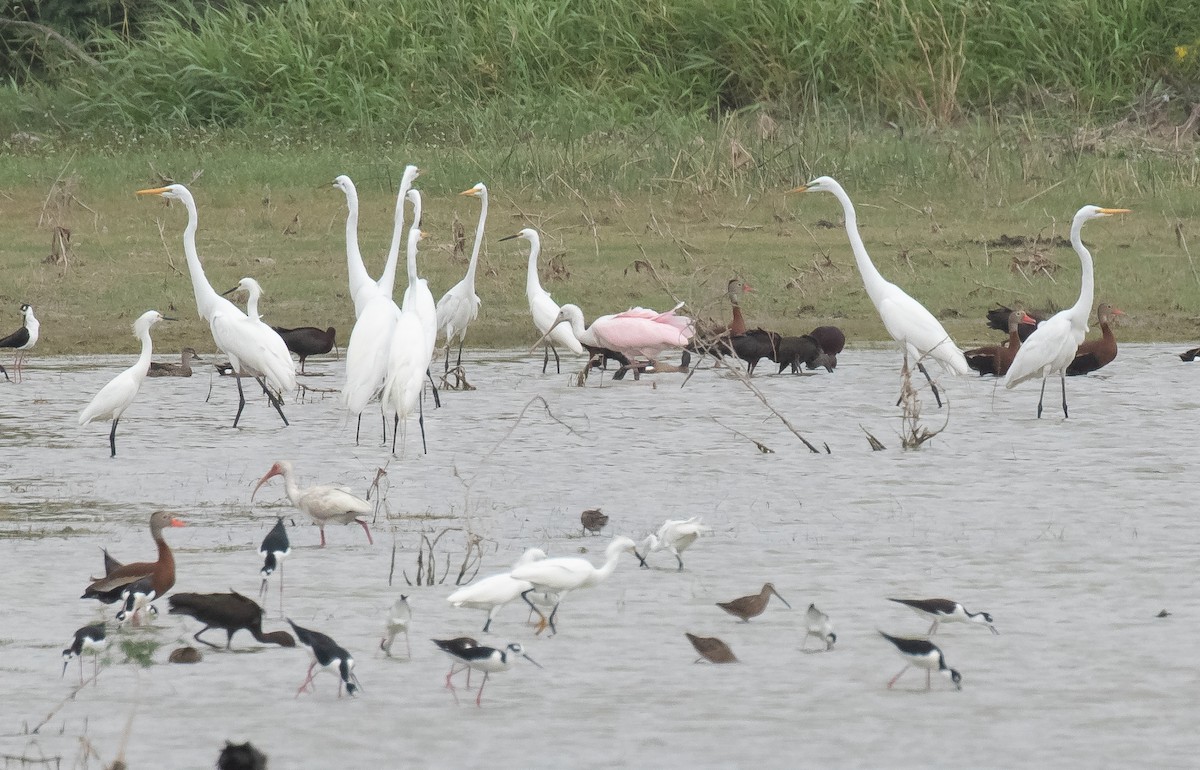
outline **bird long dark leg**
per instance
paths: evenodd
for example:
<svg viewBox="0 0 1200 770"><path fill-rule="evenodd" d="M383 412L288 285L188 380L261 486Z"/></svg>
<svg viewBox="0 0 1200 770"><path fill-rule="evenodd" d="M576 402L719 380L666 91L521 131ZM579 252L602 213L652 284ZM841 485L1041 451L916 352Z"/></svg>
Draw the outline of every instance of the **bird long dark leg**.
<svg viewBox="0 0 1200 770"><path fill-rule="evenodd" d="M193 637L196 641L207 645L215 649L219 649L219 645L214 644L206 640L200 638L201 634L210 629L210 625L204 625L206 626L196 633Z"/></svg>
<svg viewBox="0 0 1200 770"><path fill-rule="evenodd" d="M1040 419L1042 415L1043 410L1044 390L1045 392L1046 379L1044 375L1037 409L1037 418Z"/></svg>
<svg viewBox="0 0 1200 770"><path fill-rule="evenodd" d="M6 381L12 381L7 372L4 366L0 363L0 373L4 374Z"/></svg>
<svg viewBox="0 0 1200 770"><path fill-rule="evenodd" d="M557 631L554 621L559 607L562 601L556 603L547 621L551 630L551 636L556 635Z"/></svg>
<svg viewBox="0 0 1200 770"><path fill-rule="evenodd" d="M482 630L483 633L489 633L490 625L492 621L494 613L498 610L498 606L492 608L489 612L484 626Z"/></svg>
<svg viewBox="0 0 1200 770"><path fill-rule="evenodd" d="M926 690L929 691L931 690L931 670L927 668L927 683Z"/></svg>
<svg viewBox="0 0 1200 770"><path fill-rule="evenodd" d="M521 596L533 612L537 613L540 619L538 630L538 633L543 630L547 622L545 615L538 609L530 599L529 595L534 590L532 588L521 593Z"/></svg>
<svg viewBox="0 0 1200 770"><path fill-rule="evenodd" d="M271 392L266 385L265 380L261 377L256 377L268 398L270 404L274 407L281 418L285 426L289 426L290 424L283 412L281 399Z"/></svg>
<svg viewBox="0 0 1200 770"><path fill-rule="evenodd" d="M120 418L114 418L110 432L109 441L110 439L110 448L111 452L110 457L116 457L115 438L116 429Z"/></svg>
<svg viewBox="0 0 1200 770"><path fill-rule="evenodd" d="M396 438L399 432L398 427L398 414L394 416L393 427L393 434L392 449L392 453L395 454L396 448Z"/></svg>
<svg viewBox="0 0 1200 770"><path fill-rule="evenodd" d="M430 368L427 368L427 377L431 386L436 409L441 407L439 392L433 379Z"/></svg>
<svg viewBox="0 0 1200 770"><path fill-rule="evenodd" d="M386 445L387 441L386 438L386 417L381 408L381 435L382 433L381 445Z"/></svg>
<svg viewBox="0 0 1200 770"><path fill-rule="evenodd" d="M356 446L358 446L360 437L361 425L361 413L357 416L356 431Z"/></svg>
<svg viewBox="0 0 1200 770"><path fill-rule="evenodd" d="M677 559L678 565L678 571L682 571L684 567L683 568L683 563L680 555L676 551L675 555Z"/></svg>
<svg viewBox="0 0 1200 770"><path fill-rule="evenodd" d="M887 688L891 689L895 683L910 667L910 665L906 665L904 668L887 683Z"/></svg>
<svg viewBox="0 0 1200 770"><path fill-rule="evenodd" d="M920 362L918 362L917 366L919 370L926 378L929 383L937 404L938 408L942 408L942 403L939 392L936 386L924 364Z"/></svg>
<svg viewBox="0 0 1200 770"><path fill-rule="evenodd" d="M550 349L554 354L556 362L556 372L561 374L561 368L559 355L556 348L551 344Z"/></svg>
<svg viewBox="0 0 1200 770"><path fill-rule="evenodd" d="M239 404L233 425L236 428L245 405L245 399L241 379L235 372L234 374L237 385L239 396Z"/></svg>
<svg viewBox="0 0 1200 770"><path fill-rule="evenodd" d="M260 586L259 601L262 602L265 596L268 586L268 580L265 576L261 582Z"/></svg>
<svg viewBox="0 0 1200 770"><path fill-rule="evenodd" d="M425 431L424 427L423 410L423 398L420 398L418 402L419 412L419 425L422 439L423 453L427 455L427 448Z"/></svg>
<svg viewBox="0 0 1200 770"><path fill-rule="evenodd" d="M449 339L447 339L445 350L444 375L448 375L449 367L449 355L450 351L451 343Z"/></svg>
<svg viewBox="0 0 1200 770"><path fill-rule="evenodd" d="M460 338L456 363L456 368L461 369L461 361L463 346L464 341L465 337L460 336Z"/></svg>
<svg viewBox="0 0 1200 770"><path fill-rule="evenodd" d="M927 632L927 636L932 636L935 632L939 624L939 621L935 620Z"/></svg>
<svg viewBox="0 0 1200 770"><path fill-rule="evenodd" d="M1062 402L1064 418L1068 418L1068 413L1065 384L1065 369L1060 375L1062 386Z"/></svg>
<svg viewBox="0 0 1200 770"><path fill-rule="evenodd" d="M547 369L550 349L550 344L545 344L544 349L543 374L545 374Z"/></svg>

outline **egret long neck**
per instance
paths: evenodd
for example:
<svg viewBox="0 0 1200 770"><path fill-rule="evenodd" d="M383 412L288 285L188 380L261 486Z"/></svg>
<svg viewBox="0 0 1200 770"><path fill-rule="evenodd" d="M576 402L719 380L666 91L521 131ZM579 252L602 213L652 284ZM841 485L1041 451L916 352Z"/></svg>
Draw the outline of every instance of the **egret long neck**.
<svg viewBox="0 0 1200 770"><path fill-rule="evenodd" d="M206 276L198 255L195 238L198 227L198 215L194 202L186 199L182 199L188 212L188 223L184 232L184 250L193 287L194 296L199 314L208 321L221 298L211 285Z"/></svg>
<svg viewBox="0 0 1200 770"><path fill-rule="evenodd" d="M858 268L869 296L875 300L879 291L889 284L875 267L868 254L858 229L856 213L852 201L842 188L838 186L830 189L842 205L845 223L845 227Z"/></svg>
<svg viewBox="0 0 1200 770"><path fill-rule="evenodd" d="M1073 222L1070 237L1071 243L1080 259L1081 265L1081 288L1079 298L1070 310L1072 315L1086 330L1094 299L1094 272L1093 261L1090 253L1083 243L1081 237L1081 232L1083 225L1086 220L1082 217L1077 217Z"/></svg>
<svg viewBox="0 0 1200 770"><path fill-rule="evenodd" d="M348 211L345 230L348 279L351 297L355 304L357 317L358 313L359 291L373 283L365 267L360 250L358 235L359 203L356 190L351 186L346 192Z"/></svg>
<svg viewBox="0 0 1200 770"><path fill-rule="evenodd" d="M139 357L134 366L134 370L139 377L144 377L149 368L152 354L152 342L149 329L140 330L138 335L141 342L141 349Z"/></svg>
<svg viewBox="0 0 1200 770"><path fill-rule="evenodd" d="M253 285L247 290L248 294L246 314L252 320L258 321L260 318L257 307L261 292L257 286Z"/></svg>
<svg viewBox="0 0 1200 770"><path fill-rule="evenodd" d="M614 572L622 552L618 550L608 555L603 565L596 569L595 573L589 581L589 585L599 582L608 578Z"/></svg>
<svg viewBox="0 0 1200 770"><path fill-rule="evenodd" d="M481 203L481 210L471 256L465 278L466 283L468 288L473 295L474 291L474 280L478 259L480 252L488 209L488 193L485 191L480 193Z"/></svg>
<svg viewBox="0 0 1200 770"><path fill-rule="evenodd" d="M399 253L404 231L404 203L408 192L411 188L411 182L406 176L401 182L394 217L394 229L384 268L378 283L380 289L389 299L393 294ZM414 223L419 226L419 211L414 211ZM410 273L410 284L412 279Z"/></svg>
<svg viewBox="0 0 1200 770"><path fill-rule="evenodd" d="M530 252L528 260L527 277L527 297L532 297L538 295L542 290L539 279L537 263L540 250L540 239L535 237L530 240Z"/></svg>

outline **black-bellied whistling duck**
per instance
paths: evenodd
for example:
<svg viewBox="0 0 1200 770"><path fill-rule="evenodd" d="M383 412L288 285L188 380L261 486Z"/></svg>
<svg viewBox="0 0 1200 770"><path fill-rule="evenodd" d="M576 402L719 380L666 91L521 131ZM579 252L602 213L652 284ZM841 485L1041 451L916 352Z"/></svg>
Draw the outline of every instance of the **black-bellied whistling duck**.
<svg viewBox="0 0 1200 770"><path fill-rule="evenodd" d="M609 523L609 516L602 513L601 509L589 509L582 512L580 518L583 529L583 534L590 532L594 534L600 534L601 530Z"/></svg>
<svg viewBox="0 0 1200 770"><path fill-rule="evenodd" d="M201 638L201 634L212 628L224 629L227 634L226 650L230 648L233 634L240 630L246 630L259 642L279 645L283 647L295 647L295 640L285 631L264 633L261 626L263 610L256 602L234 591L229 593L178 593L169 597L169 614L180 614L189 616L204 624L203 628L193 636L196 641L215 648L219 646Z"/></svg>
<svg viewBox="0 0 1200 770"><path fill-rule="evenodd" d="M175 582L175 562L170 548L163 538L162 530L167 527L181 527L185 524L166 511L157 511L150 516L150 533L157 546L157 560L153 562L143 562L126 564L116 567L104 577L93 581L85 590L81 598L95 598L106 603L112 603L121 598L121 592L144 578L149 578L155 595L161 597L172 588Z"/></svg>
<svg viewBox="0 0 1200 770"><path fill-rule="evenodd" d="M726 330L729 336L737 336L746 333L747 327L740 306L739 298L741 294L753 291L752 287L735 278L730 280L727 285L727 295L732 307L732 319Z"/></svg>
<svg viewBox="0 0 1200 770"><path fill-rule="evenodd" d="M188 347L181 350L180 364L156 362L151 361L146 377L191 377L193 372L191 365L191 360L201 361L194 348Z"/></svg>
<svg viewBox="0 0 1200 770"><path fill-rule="evenodd" d="M301 368L301 374L305 374L305 361L308 356L329 353L336 345L335 339L336 331L334 327L329 327L323 331L315 327L310 327L285 328L272 326L273 330L280 335L289 351L298 355Z"/></svg>
<svg viewBox="0 0 1200 770"><path fill-rule="evenodd" d="M330 637L322 633L298 626L288 618L287 622L291 625L299 643L307 649L312 659L306 678L298 690L296 697L313 683L314 669L319 665L323 671L329 671L339 678L338 698L340 698L343 684L349 695L353 696L361 687L356 676L353 672L354 661L350 654Z"/></svg>
<svg viewBox="0 0 1200 770"><path fill-rule="evenodd" d="M1070 376L1083 375L1102 368L1113 361L1117 355L1118 348L1111 326L1114 316L1125 315L1123 311L1112 307L1106 303L1101 303L1096 311L1101 333L1101 337L1083 342L1078 348L1075 358L1067 368L1066 374Z"/></svg>
<svg viewBox="0 0 1200 770"><path fill-rule="evenodd" d="M1004 376L1008 371L1013 359L1020 348L1022 340L1019 330L1021 324L1034 322L1032 317L1017 309L1009 314L1008 328L1009 338L1004 344L980 347L963 353L969 366L981 375Z"/></svg>
<svg viewBox="0 0 1200 770"><path fill-rule="evenodd" d="M779 598L790 610L790 605L776 590L772 583L766 583L758 594L744 596L728 602L720 602L716 604L730 614L740 618L744 622L763 613L772 594Z"/></svg>
<svg viewBox="0 0 1200 770"><path fill-rule="evenodd" d="M988 328L1007 333L1009 318L1014 309L999 304L997 307L986 312ZM1028 313L1028 320L1022 320L1017 328L1020 341L1025 341L1041 322L1055 313L1051 312L1032 311Z"/></svg>
<svg viewBox="0 0 1200 770"><path fill-rule="evenodd" d="M730 647L720 639L713 637L701 637L685 632L686 637L700 656L695 663L705 660L717 664L738 662Z"/></svg>
<svg viewBox="0 0 1200 770"><path fill-rule="evenodd" d="M842 330L835 326L827 325L818 327L811 331L808 336L815 339L821 350L819 355L807 365L809 369L815 369L822 366L831 373L837 365L837 356L844 348L846 338Z"/></svg>

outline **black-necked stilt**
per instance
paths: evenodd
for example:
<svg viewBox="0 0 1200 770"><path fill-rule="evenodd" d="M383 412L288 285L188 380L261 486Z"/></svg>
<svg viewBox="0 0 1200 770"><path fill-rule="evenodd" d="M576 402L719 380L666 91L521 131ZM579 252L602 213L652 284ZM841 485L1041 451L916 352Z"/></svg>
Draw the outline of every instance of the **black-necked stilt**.
<svg viewBox="0 0 1200 770"><path fill-rule="evenodd" d="M806 647L809 637L815 637L826 644L826 650L831 650L836 641L837 637L833 630L833 627L828 615L816 608L814 603L810 605L806 612L806 634L801 650Z"/></svg>
<svg viewBox="0 0 1200 770"><path fill-rule="evenodd" d="M286 619L292 627L300 644L307 649L312 659L306 678L297 691L296 697L313 683L314 670L318 665L323 670L329 671L339 677L338 697L340 698L343 683L348 694L352 696L362 687L353 671L354 662L349 653L328 636L322 633L298 626L290 619Z"/></svg>
<svg viewBox="0 0 1200 770"><path fill-rule="evenodd" d="M122 594L122 606L114 618L120 623L129 618L134 626L139 625L139 615L144 608L150 614L157 615L157 610L152 603L157 597L151 577L144 577L125 587Z"/></svg>
<svg viewBox="0 0 1200 770"><path fill-rule="evenodd" d="M772 594L778 597L790 610L790 605L776 590L772 583L765 583L758 594L741 597L727 602L720 602L716 604L730 614L740 618L744 622L763 613Z"/></svg>
<svg viewBox="0 0 1200 770"><path fill-rule="evenodd" d="M259 480L252 493L252 502L257 491L270 479L276 476L283 476L287 497L294 506L310 517L319 528L321 536L321 547L325 547L325 525L332 523L348 524L352 522L360 524L367 536L369 544L374 544L367 522L359 517L374 510L372 504L339 487L324 485L317 485L302 489L298 487L291 462L282 460L274 463L267 473Z"/></svg>
<svg viewBox="0 0 1200 770"><path fill-rule="evenodd" d="M584 536L588 533L596 534L600 534L602 529L608 524L610 517L602 512L600 508L584 510L581 514L580 518Z"/></svg>
<svg viewBox="0 0 1200 770"><path fill-rule="evenodd" d="M907 669L914 665L927 670L927 690L931 689L931 673L935 670L949 677L957 689L961 690L961 676L959 672L947 666L942 651L927 639L919 639L894 637L881 631L881 635L895 646L900 655L908 661L905 667L887 683L889 690Z"/></svg>
<svg viewBox="0 0 1200 770"><path fill-rule="evenodd" d="M453 662L451 668L446 677L445 687L453 692L454 688L451 681L453 676L463 670L467 670L468 688L470 684L470 668L464 665L460 668L460 653L466 649L479 646L476 639L464 636L444 640L430 639L438 648L452 658Z"/></svg>
<svg viewBox="0 0 1200 770"><path fill-rule="evenodd" d="M726 643L716 637L701 637L685 632L686 637L701 657L694 662L698 663L702 660L707 660L713 663L727 663L738 662L731 649Z"/></svg>
<svg viewBox="0 0 1200 770"><path fill-rule="evenodd" d="M529 605L541 617L538 634L549 624L552 634L556 633L555 618L561 600L568 592L597 585L608 577L615 569L622 552L636 553L634 541L627 537L617 536L610 542L605 551L605 563L598 568L585 559L577 557L560 557L535 561L516 568L509 574L513 579L527 581L533 586L521 595ZM535 590L557 593L560 597L548 619L528 597Z"/></svg>
<svg viewBox="0 0 1200 770"><path fill-rule="evenodd" d="M184 527L184 523L166 511L156 511L150 518L150 532L157 546L158 559L154 562L123 564L108 572L110 556L105 552L105 565L107 573L105 577L94 581L86 588L81 598L94 598L110 604L122 599L127 588L138 581L148 577L156 596L162 596L173 587L175 580L175 562L170 548L163 539L162 530L167 527Z"/></svg>
<svg viewBox="0 0 1200 770"><path fill-rule="evenodd" d="M75 632L72 645L62 651L64 665L62 674L65 678L65 672L70 659L74 657L79 657L80 663L80 684L83 684L83 653L89 651L93 654L94 664L94 681L98 676L98 654L107 647L106 631L104 623L99 623L80 628Z"/></svg>
<svg viewBox="0 0 1200 770"><path fill-rule="evenodd" d="M256 602L236 592L224 593L176 593L168 598L169 613L189 616L206 625L192 637L197 641L215 648L219 646L201 638L201 634L213 627L227 632L226 650L230 648L233 634L240 630L246 630L259 642L279 645L283 647L295 647L295 640L285 631L263 633L261 625L264 612Z"/></svg>
<svg viewBox="0 0 1200 770"><path fill-rule="evenodd" d="M711 531L711 528L701 524L701 517L694 517L684 520L666 520L655 533L648 536L643 542L638 557L643 567L648 567L645 560L652 551L667 550L674 555L678 563L678 570L682 572L683 566L681 554L691 546L701 534Z"/></svg>
<svg viewBox="0 0 1200 770"><path fill-rule="evenodd" d="M279 572L280 613L283 611L283 561L290 553L290 543L284 522L282 517L277 517L277 521L261 543L258 553L264 560L263 566L260 571L262 578L260 589L260 601L264 601L268 586L268 579L275 571Z"/></svg>
<svg viewBox="0 0 1200 770"><path fill-rule="evenodd" d="M933 621L927 635L933 635L941 622L969 622L987 626L995 634L999 634L993 625L993 618L988 612L970 613L959 603L946 599L905 599L889 598L889 600L907 606L923 617Z"/></svg>
<svg viewBox="0 0 1200 770"><path fill-rule="evenodd" d="M520 644L512 643L503 648L495 648L484 646L470 646L450 644L444 641L433 640L437 646L469 669L485 672L485 678L479 689L476 702L480 706L482 693L491 672L507 671L511 667L517 656L523 657L541 669L541 665L525 654ZM453 690L448 675L446 684ZM448 640L454 642L459 640Z"/></svg>
<svg viewBox="0 0 1200 770"><path fill-rule="evenodd" d="M391 656L391 648L396 636L400 633L405 633L407 657L411 659L411 648L409 640L409 627L411 620L411 609L406 595L401 595L394 603L389 613L385 626L386 637L381 640L380 647L386 655Z"/></svg>
<svg viewBox="0 0 1200 770"><path fill-rule="evenodd" d="M483 629L483 633L489 633L490 624L500 609L534 587L530 582L514 579L509 572L490 576L458 589L447 597L447 601L454 606L488 611L488 616ZM512 567L515 569L529 563L546 558L546 554L540 548L528 548Z"/></svg>
<svg viewBox="0 0 1200 770"><path fill-rule="evenodd" d="M33 348L39 337L40 322L34 317L32 306L28 304L21 304L21 311L23 319L22 327L0 340L0 348L15 348L14 373L17 382L22 381L22 370L25 351ZM0 372L4 373L6 379L10 379L6 370L0 364Z"/></svg>

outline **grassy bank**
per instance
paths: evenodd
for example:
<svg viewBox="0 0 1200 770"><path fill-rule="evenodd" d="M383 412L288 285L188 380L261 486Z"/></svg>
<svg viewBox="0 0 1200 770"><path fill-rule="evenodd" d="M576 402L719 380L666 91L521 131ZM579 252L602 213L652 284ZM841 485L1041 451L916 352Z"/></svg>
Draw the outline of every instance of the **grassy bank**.
<svg viewBox="0 0 1200 770"><path fill-rule="evenodd" d="M378 273L391 231L393 188L404 162L416 162L426 172L418 182L426 197L422 270L438 297L465 271L466 255L453 254L453 222L463 222L468 252L478 215L477 202L454 194L483 179L494 195L477 285L484 306L469 343L490 346L525 345L534 341L524 299L525 250L496 239L531 224L546 233L542 281L560 302L578 302L589 316L638 304L664 308L681 299L693 315L723 319L729 311L721 292L729 277L740 275L756 289L743 303L750 323L798 333L825 322L844 326L854 341L886 338L857 274L834 199L821 195L784 196L781 192L822 172L838 177L856 200L864 239L881 271L930 307L962 345L990 338L980 318L996 302L1063 308L1078 296L1078 259L1062 242L1075 209L1086 203L1133 208L1131 216L1091 224L1084 233L1097 259L1097 295L1128 312L1121 339L1190 341L1199 336L1200 283L1192 260L1200 256L1200 165L1194 152L1143 134L1037 134L1024 123L926 134L852 130L845 125L812 124L763 136L754 123L728 121L685 143L594 139L563 145L530 142L460 151L434 148L360 147L191 136L160 146L70 145L52 140L6 155L0 165L0 286L1 330L17 324L18 303L31 301L43 323L42 354L135 350L128 323L151 306L182 319L156 331L159 350L213 347L195 312L181 248L185 211L132 195L164 174L191 185L200 209L199 251L218 291L251 274L265 286L264 317L277 325L336 325L343 345L354 320L346 293L343 196L328 185L338 172L355 178L362 202L361 239L371 272ZM47 263L56 226L72 231L65 265Z"/></svg>

